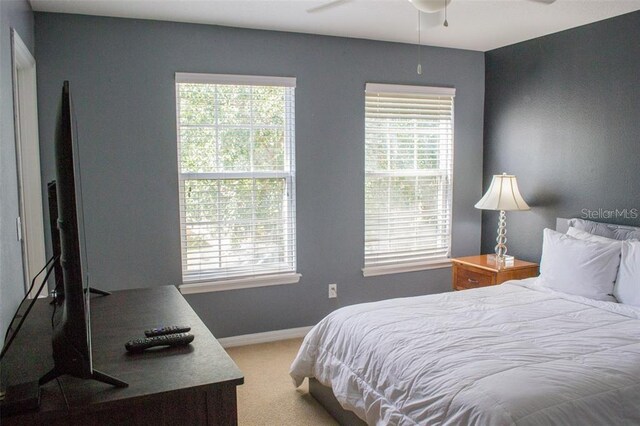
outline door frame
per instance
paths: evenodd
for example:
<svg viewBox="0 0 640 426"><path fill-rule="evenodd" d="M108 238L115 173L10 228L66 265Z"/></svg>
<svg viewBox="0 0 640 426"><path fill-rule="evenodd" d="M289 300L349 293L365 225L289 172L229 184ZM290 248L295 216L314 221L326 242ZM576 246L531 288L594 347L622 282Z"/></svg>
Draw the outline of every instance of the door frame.
<svg viewBox="0 0 640 426"><path fill-rule="evenodd" d="M44 230L43 193L41 181L40 151L38 127L36 62L33 56L15 29L11 27L11 46L14 124L18 189L19 197L18 238L21 242L25 288L25 294L28 290L31 282L46 262ZM31 298L35 297L36 288L27 296Z"/></svg>

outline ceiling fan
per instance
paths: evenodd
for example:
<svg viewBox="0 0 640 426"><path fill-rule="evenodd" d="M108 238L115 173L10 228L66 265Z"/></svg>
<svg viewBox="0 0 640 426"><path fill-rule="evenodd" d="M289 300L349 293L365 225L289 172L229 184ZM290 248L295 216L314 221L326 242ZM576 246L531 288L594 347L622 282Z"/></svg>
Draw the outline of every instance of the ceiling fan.
<svg viewBox="0 0 640 426"><path fill-rule="evenodd" d="M418 57L417 74L422 75L421 54L421 33L423 13L428 27L435 27L441 23L445 27L449 26L447 18L447 8L453 0L407 0L414 6L418 12ZM314 13L321 12L346 4L355 0L332 0L306 10L309 13ZM529 0L529 1L546 4L554 3L557 0ZM439 16L441 11L444 11L444 20Z"/></svg>
<svg viewBox="0 0 640 426"><path fill-rule="evenodd" d="M440 11L450 4L452 0L408 0L414 7L420 11L427 13L435 13ZM354 0L332 0L314 7L307 9L307 13L315 13L334 8L353 1ZM540 3L551 4L557 0L528 0Z"/></svg>

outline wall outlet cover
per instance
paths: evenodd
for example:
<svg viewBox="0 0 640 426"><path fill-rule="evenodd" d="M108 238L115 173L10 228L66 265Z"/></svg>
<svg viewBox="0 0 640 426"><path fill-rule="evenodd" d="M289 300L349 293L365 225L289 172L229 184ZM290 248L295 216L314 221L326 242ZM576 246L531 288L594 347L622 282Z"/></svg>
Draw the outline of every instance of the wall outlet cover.
<svg viewBox="0 0 640 426"><path fill-rule="evenodd" d="M337 284L329 284L328 291L328 298L337 298Z"/></svg>

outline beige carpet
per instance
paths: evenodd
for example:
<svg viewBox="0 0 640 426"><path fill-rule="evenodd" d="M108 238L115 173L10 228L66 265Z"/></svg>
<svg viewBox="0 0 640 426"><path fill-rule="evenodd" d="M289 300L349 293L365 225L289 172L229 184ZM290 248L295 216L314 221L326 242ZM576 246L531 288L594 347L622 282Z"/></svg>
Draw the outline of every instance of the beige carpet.
<svg viewBox="0 0 640 426"><path fill-rule="evenodd" d="M295 425L299 426L314 425L338 425L335 421L308 393L308 387L307 380L300 388L296 389L288 373L290 365L299 349L302 339L294 339L277 342L231 348L226 350L245 375L245 383L238 387L238 417L240 426L259 425Z"/></svg>

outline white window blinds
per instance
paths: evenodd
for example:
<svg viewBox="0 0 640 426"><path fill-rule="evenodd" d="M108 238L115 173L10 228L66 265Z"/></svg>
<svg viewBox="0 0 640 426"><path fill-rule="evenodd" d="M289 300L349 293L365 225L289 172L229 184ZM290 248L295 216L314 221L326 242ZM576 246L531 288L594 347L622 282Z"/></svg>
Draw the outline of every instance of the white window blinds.
<svg viewBox="0 0 640 426"><path fill-rule="evenodd" d="M246 277L253 277L296 272L295 223L294 78L196 74L176 73L180 219L183 282L187 283Z"/></svg>
<svg viewBox="0 0 640 426"><path fill-rule="evenodd" d="M454 89L431 87L377 84L367 83L365 97L365 255L363 272L365 276L387 273L422 269L447 260L450 256L452 197Z"/></svg>

